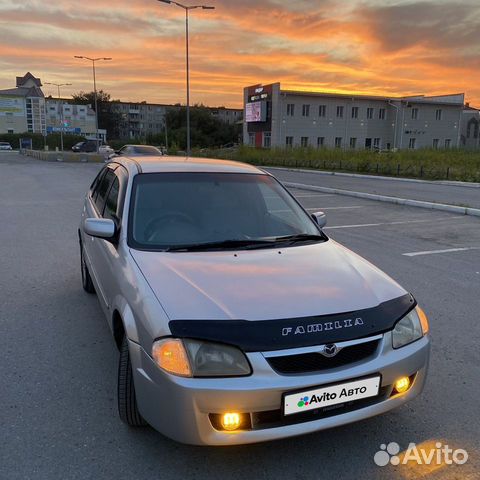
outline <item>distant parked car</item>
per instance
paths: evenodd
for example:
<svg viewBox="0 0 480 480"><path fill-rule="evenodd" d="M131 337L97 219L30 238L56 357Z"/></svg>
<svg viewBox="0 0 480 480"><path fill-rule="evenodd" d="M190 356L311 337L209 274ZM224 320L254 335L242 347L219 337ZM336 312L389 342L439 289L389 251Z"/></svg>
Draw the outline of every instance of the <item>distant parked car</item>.
<svg viewBox="0 0 480 480"><path fill-rule="evenodd" d="M144 145L125 145L119 150L115 152L115 155L120 156L157 156L162 155L162 151L154 146Z"/></svg>
<svg viewBox="0 0 480 480"><path fill-rule="evenodd" d="M80 142L79 142L72 147L72 151L75 152L96 152L97 148L96 147L96 141L94 140L88 140Z"/></svg>
<svg viewBox="0 0 480 480"><path fill-rule="evenodd" d="M0 142L0 150L12 150L12 147L10 143L6 142Z"/></svg>
<svg viewBox="0 0 480 480"><path fill-rule="evenodd" d="M108 145L101 145L99 148L99 149L98 153L104 155L110 155L115 153L114 149Z"/></svg>

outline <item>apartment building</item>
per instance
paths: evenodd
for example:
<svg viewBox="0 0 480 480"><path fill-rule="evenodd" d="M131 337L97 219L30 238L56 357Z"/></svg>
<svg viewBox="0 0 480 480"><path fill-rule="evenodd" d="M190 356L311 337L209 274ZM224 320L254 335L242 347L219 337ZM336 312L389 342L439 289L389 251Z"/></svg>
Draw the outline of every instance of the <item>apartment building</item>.
<svg viewBox="0 0 480 480"><path fill-rule="evenodd" d="M95 112L90 105L80 105L69 103L69 100L64 99L46 98L46 126L47 134L50 133L60 132L62 128L65 133L81 135L87 138L95 138L96 130ZM99 128L99 137L105 141L106 131Z"/></svg>
<svg viewBox="0 0 480 480"><path fill-rule="evenodd" d="M120 138L145 138L150 135L162 134L165 130L165 117L168 110L183 108L179 105L156 104L144 102L139 103L123 102L112 102L113 111L119 114L118 131L114 134ZM223 107L207 107L214 117L225 123L234 124L242 121L243 110Z"/></svg>

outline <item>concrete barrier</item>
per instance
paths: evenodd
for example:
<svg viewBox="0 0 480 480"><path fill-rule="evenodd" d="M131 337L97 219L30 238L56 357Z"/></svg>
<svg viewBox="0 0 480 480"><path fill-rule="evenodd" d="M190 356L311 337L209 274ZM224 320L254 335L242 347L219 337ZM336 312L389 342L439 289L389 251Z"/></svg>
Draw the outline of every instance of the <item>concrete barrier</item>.
<svg viewBox="0 0 480 480"><path fill-rule="evenodd" d="M86 153L64 152L34 150L25 150L23 153L28 156L35 158L42 161L55 162L82 163L103 163L107 158L107 156L95 153Z"/></svg>
<svg viewBox="0 0 480 480"><path fill-rule="evenodd" d="M383 202L422 208L432 209L465 215L480 216L480 209L447 204L436 203L396 197L346 190L335 188L308 185L291 182L282 182L286 187L325 193L344 195L359 198Z"/></svg>

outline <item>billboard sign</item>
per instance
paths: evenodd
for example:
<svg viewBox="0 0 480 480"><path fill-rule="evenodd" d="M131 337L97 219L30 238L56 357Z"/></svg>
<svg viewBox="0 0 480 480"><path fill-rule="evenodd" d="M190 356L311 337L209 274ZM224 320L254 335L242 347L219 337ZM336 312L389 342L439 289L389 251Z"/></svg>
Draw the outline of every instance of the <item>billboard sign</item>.
<svg viewBox="0 0 480 480"><path fill-rule="evenodd" d="M19 97L10 96L6 96L0 95L0 115L5 115L24 116L24 108L23 99Z"/></svg>
<svg viewBox="0 0 480 480"><path fill-rule="evenodd" d="M247 123L258 122L265 122L267 118L267 107L265 101L257 101L253 102L246 103L245 110L245 119Z"/></svg>
<svg viewBox="0 0 480 480"><path fill-rule="evenodd" d="M20 144L20 148L21 150L30 149L31 151L32 147L32 139L30 138L20 138L19 142Z"/></svg>

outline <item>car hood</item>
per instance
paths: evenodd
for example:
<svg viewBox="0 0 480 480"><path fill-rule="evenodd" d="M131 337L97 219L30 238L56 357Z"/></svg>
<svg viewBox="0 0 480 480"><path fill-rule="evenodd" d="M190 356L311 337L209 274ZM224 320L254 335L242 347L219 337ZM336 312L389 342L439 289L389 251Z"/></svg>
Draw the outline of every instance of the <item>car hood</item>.
<svg viewBox="0 0 480 480"><path fill-rule="evenodd" d="M170 319L207 320L224 320L228 319L261 320L325 315L369 308L406 294L405 290L384 273L357 255L332 240L321 243L278 249L243 250L223 252L152 252L131 250L132 256Z"/></svg>

